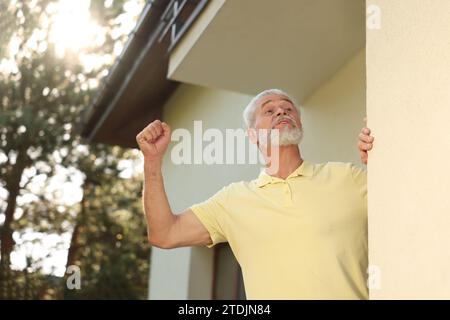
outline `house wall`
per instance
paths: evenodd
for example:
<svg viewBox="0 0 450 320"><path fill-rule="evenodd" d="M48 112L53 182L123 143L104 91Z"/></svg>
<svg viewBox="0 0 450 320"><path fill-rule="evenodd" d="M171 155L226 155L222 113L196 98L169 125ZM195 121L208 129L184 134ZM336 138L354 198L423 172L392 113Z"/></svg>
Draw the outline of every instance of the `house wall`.
<svg viewBox="0 0 450 320"><path fill-rule="evenodd" d="M367 29L367 106L369 123L376 140L375 147L370 157L369 170L369 262L372 267L371 278L372 288L370 293L372 299L435 299L450 298L450 198L448 194L450 189L450 170L446 162L450 155L450 137L448 130L450 115L450 43L449 39L450 21L450 0L367 0L367 6L377 6L381 11L381 29Z"/></svg>
<svg viewBox="0 0 450 320"><path fill-rule="evenodd" d="M304 138L301 146L302 154L304 158L317 163L329 161L335 161L352 162L361 165L357 148L357 136L364 124L363 119L365 115L365 52L362 50L348 62L334 75L304 101L302 111L302 118L304 129Z"/></svg>
<svg viewBox="0 0 450 320"><path fill-rule="evenodd" d="M201 247L167 250L156 249L152 251L149 299L210 299L212 295L213 263L213 249ZM215 90L197 86L182 84L167 103L164 108L164 121L168 123L172 129L183 128L188 129L193 135L194 120L203 120L203 131L209 128L217 128L221 130L241 128L243 124L242 115L243 109L251 97L220 90ZM235 181L253 179L259 172L259 165L206 165L197 164L175 165L171 160L171 151L178 142L172 142L166 154L163 170L166 191L173 211L180 212L192 205L208 198L225 185Z"/></svg>
<svg viewBox="0 0 450 320"><path fill-rule="evenodd" d="M350 161L359 164L359 157L356 147L357 136L363 124L362 119L365 113L365 53L361 51L302 103L302 117L305 133L301 148L304 158L314 162L333 161ZM150 299L209 299L212 295L213 263L213 249L195 247L170 250L153 249L151 261ZM202 120L203 132L208 128L217 128L224 132L226 128L234 129L243 127L242 112L252 96L186 84L182 84L164 107L164 119L173 129L185 128L194 134L194 120ZM166 154L163 171L165 179L165 186L173 212L181 212L192 204L205 200L226 184L236 181L253 179L258 175L260 168L259 164L233 165L203 165L197 164L175 165L170 157L173 147L178 143L173 141ZM290 92L295 96L297 92Z"/></svg>

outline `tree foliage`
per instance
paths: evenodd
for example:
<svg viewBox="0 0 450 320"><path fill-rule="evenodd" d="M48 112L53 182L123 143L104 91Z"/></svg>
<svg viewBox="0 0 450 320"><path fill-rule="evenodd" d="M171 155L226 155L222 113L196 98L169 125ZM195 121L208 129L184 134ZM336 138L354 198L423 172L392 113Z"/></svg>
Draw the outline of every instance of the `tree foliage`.
<svg viewBox="0 0 450 320"><path fill-rule="evenodd" d="M0 238L1 244L0 279L0 298L40 298L51 297L64 298L144 298L148 273L148 250L139 199L141 181L137 177L121 178L120 164L127 160L135 160L136 153L116 147L99 144L84 145L75 129L79 125L81 113L93 99L99 82L111 66L111 59L88 69L82 62L81 56L102 57L113 56L114 47L126 40L126 34L118 33L119 16L123 14L125 1L113 1L112 5L105 7L105 1L92 0L90 6L91 14L104 31L104 40L99 44L84 48L83 52L65 52L64 56L57 55L56 44L50 41L51 27L52 12L49 8L58 1L53 0L18 1L9 0L0 0ZM51 234L70 233L72 238L68 252L68 263L81 266L84 284L81 290L74 292L65 290L64 280L42 273L42 262L29 257L26 269L20 271L11 269L11 254L16 248L16 240L28 232ZM78 203L66 203L61 197L61 190L48 191L55 178L63 176L68 183L77 173L81 176L80 190L81 198Z"/></svg>

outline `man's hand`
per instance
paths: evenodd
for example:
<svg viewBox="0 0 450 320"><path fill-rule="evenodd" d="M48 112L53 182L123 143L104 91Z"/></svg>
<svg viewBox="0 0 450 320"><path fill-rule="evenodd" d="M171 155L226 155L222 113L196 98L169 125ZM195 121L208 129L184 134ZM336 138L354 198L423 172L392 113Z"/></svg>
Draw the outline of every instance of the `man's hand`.
<svg viewBox="0 0 450 320"><path fill-rule="evenodd" d="M140 149L144 156L144 160L152 162L157 161L161 162L165 152L170 142L171 137L171 133L170 128L167 124L159 120L155 120L146 127L136 136L136 140Z"/></svg>
<svg viewBox="0 0 450 320"><path fill-rule="evenodd" d="M374 137L369 134L371 134L371 130L367 127L367 118L363 118L366 125L361 129L361 133L359 134L358 147L360 153L360 157L363 164L367 164L368 162L368 151L370 151L373 147Z"/></svg>

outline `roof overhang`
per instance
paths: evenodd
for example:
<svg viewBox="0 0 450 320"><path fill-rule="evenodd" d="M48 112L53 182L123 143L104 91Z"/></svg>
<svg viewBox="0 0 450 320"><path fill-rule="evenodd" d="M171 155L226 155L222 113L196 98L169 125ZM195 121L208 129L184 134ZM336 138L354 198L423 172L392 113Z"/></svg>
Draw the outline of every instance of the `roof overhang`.
<svg viewBox="0 0 450 320"><path fill-rule="evenodd" d="M280 1L264 0L216 0L208 6L171 55L169 66L169 78L173 80L253 95L267 88L281 88L292 94L301 102L365 46L365 0L284 0Z"/></svg>
<svg viewBox="0 0 450 320"><path fill-rule="evenodd" d="M170 0L154 0L148 2L144 9L142 14L123 51L100 88L93 102L82 116L82 123L79 129L82 136L90 142L98 142L129 147L136 147L135 135L151 121L162 116L162 108L179 83L167 79L169 53L175 46L206 4L208 0Z"/></svg>

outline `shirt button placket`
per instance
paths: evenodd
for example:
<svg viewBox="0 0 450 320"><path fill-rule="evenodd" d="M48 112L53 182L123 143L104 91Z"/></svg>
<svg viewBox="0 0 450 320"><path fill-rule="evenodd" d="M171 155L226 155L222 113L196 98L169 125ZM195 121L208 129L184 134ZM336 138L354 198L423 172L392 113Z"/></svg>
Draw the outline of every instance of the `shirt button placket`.
<svg viewBox="0 0 450 320"><path fill-rule="evenodd" d="M289 184L286 181L284 184L284 203L286 206L290 205L292 201L291 196L291 192Z"/></svg>

